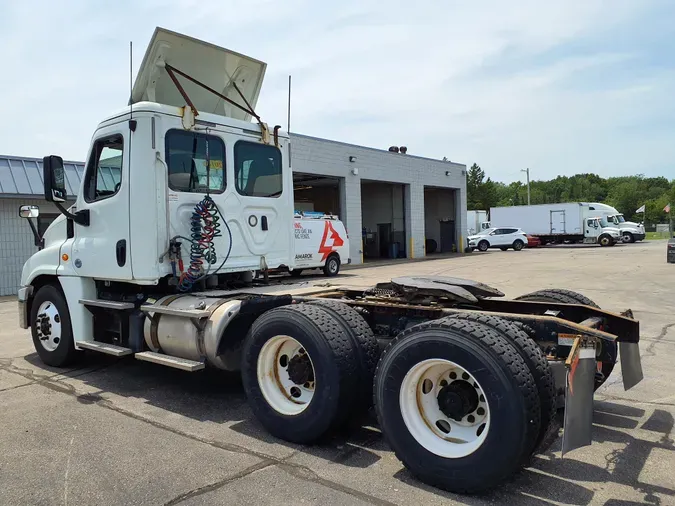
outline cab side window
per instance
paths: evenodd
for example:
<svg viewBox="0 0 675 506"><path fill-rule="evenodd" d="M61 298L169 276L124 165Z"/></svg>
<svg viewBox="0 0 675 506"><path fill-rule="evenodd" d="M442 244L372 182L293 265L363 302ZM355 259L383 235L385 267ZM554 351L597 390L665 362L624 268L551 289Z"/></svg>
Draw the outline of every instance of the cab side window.
<svg viewBox="0 0 675 506"><path fill-rule="evenodd" d="M246 141L237 141L234 147L235 177L237 193L247 196L275 198L281 195L283 188L283 183L280 150L274 146Z"/></svg>
<svg viewBox="0 0 675 506"><path fill-rule="evenodd" d="M87 165L84 188L84 198L86 202L93 202L111 197L119 191L122 178L123 148L123 136L118 134L95 140L90 158Z"/></svg>
<svg viewBox="0 0 675 506"><path fill-rule="evenodd" d="M173 191L203 193L207 191L213 193L222 193L226 188L225 165L225 146L221 138L213 135L179 130L170 130L166 135L166 152L168 171L169 186Z"/></svg>

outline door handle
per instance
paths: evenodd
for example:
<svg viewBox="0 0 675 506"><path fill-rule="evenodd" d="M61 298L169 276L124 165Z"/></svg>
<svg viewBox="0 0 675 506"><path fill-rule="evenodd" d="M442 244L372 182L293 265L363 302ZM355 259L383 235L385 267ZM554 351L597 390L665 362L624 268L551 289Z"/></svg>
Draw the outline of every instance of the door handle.
<svg viewBox="0 0 675 506"><path fill-rule="evenodd" d="M268 229L268 221L266 216L262 216L261 219L261 227L263 231L267 231Z"/></svg>
<svg viewBox="0 0 675 506"><path fill-rule="evenodd" d="M126 262L126 240L122 239L117 242L116 247L116 257L118 266L123 267Z"/></svg>

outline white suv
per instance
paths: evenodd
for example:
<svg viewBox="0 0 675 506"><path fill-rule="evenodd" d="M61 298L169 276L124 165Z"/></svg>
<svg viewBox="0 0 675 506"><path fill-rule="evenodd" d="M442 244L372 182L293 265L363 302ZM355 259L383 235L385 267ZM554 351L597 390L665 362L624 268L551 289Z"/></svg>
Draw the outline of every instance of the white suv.
<svg viewBox="0 0 675 506"><path fill-rule="evenodd" d="M526 233L519 228L513 227L494 227L483 231L481 233L474 235L468 237L470 250L486 251L490 248L500 248L503 252L510 248L519 251L528 244Z"/></svg>

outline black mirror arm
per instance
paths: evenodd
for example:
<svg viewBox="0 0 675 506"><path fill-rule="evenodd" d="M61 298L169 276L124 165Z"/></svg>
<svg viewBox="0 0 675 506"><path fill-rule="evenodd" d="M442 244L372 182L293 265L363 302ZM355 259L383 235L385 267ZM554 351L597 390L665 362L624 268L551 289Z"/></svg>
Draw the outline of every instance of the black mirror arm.
<svg viewBox="0 0 675 506"><path fill-rule="evenodd" d="M44 239L40 237L38 230L32 220L30 218L27 220L31 228L32 232L34 236L34 240L35 246L39 248L40 250L43 249L44 245Z"/></svg>
<svg viewBox="0 0 675 506"><path fill-rule="evenodd" d="M90 213L88 209L78 211L75 213L71 213L66 209L58 202L53 202L56 206L63 215L72 220L76 223L83 226L90 226Z"/></svg>

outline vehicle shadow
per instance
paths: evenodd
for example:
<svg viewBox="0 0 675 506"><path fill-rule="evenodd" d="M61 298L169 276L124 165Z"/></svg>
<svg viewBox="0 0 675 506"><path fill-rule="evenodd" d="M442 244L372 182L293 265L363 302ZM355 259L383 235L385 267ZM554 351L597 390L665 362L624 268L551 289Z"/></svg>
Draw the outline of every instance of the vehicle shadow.
<svg viewBox="0 0 675 506"><path fill-rule="evenodd" d="M78 401L85 403L97 402L107 393L125 397L142 399L143 403L191 419L229 425L225 429L267 443L285 446L293 450L319 458L331 464L362 469L372 468L390 450L377 426L372 410L332 437L312 446L295 445L273 438L257 421L248 406L239 375L211 370L189 373L125 358L119 359L88 352L83 363L86 367L66 372L57 378L76 378L99 392L79 396ZM639 478L653 449L674 451L673 430L675 423L672 413L656 407L649 411L612 402L595 400L593 441L614 443L611 450L604 457L604 465L600 466L576 459L574 451L562 458L560 454L562 442L559 437L544 454L534 456L530 465L492 492L470 496L461 496L424 485L402 467L392 475L402 483L462 503L472 505L495 504L540 504L547 501L585 506L593 500L595 493L592 483L602 483L607 491L613 484L628 487L641 494L648 504L661 504L661 495L675 500L675 487L643 483ZM34 352L24 359L34 366L46 370ZM640 438L634 429L659 434L657 438ZM605 504L618 506L634 504L617 498Z"/></svg>

